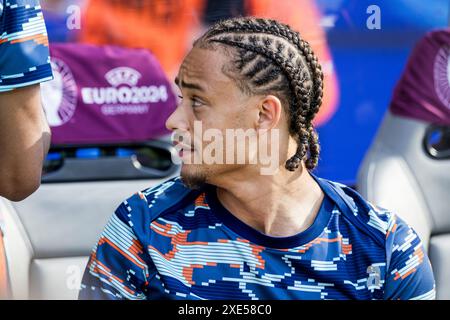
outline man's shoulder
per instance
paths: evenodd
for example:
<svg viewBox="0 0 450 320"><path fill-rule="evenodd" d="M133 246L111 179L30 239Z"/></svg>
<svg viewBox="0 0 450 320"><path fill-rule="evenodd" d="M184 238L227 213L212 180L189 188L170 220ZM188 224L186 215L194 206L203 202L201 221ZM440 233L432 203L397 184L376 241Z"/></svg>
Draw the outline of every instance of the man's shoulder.
<svg viewBox="0 0 450 320"><path fill-rule="evenodd" d="M397 214L389 210L373 204L365 199L354 190L344 185L332 183L347 203L350 208L345 214L345 220L353 227L359 229L357 233L353 232L353 238L350 243L357 241L361 244L354 254L371 257L376 260L376 264L372 264L371 268L382 266L385 270L383 299L434 299L435 294L433 274L429 260L420 238L413 228ZM367 236L375 241L370 241Z"/></svg>
<svg viewBox="0 0 450 320"><path fill-rule="evenodd" d="M121 203L121 206L131 215L140 215L144 214L151 222L167 211L177 210L187 204L194 195L198 193L197 191L187 188L183 183L180 177L175 177L162 183L148 188L138 192Z"/></svg>
<svg viewBox="0 0 450 320"><path fill-rule="evenodd" d="M396 226L406 224L395 213L388 209L376 205L367 200L355 190L346 185L331 181L327 181L333 185L336 196L342 200L339 210L342 214L347 222L359 231L374 239L379 246L384 248L386 244L386 240L389 235Z"/></svg>
<svg viewBox="0 0 450 320"><path fill-rule="evenodd" d="M2 45L0 49L0 61L6 61L9 63L0 63L0 92L6 92L18 88L29 86L51 80L53 79L52 69L50 61L48 38L43 14L38 0L5 1L0 1L4 6L0 13L0 42Z"/></svg>

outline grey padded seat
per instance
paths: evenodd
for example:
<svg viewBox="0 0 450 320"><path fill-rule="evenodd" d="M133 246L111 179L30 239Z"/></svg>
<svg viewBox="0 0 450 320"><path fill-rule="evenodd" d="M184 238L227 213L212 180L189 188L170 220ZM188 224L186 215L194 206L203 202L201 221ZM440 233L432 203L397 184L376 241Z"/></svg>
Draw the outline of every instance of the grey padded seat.
<svg viewBox="0 0 450 320"><path fill-rule="evenodd" d="M105 225L115 209L121 202L136 192L171 178L167 177L163 179L67 183L55 183L43 184L39 190L24 201L17 203L10 202L0 197L0 211L3 217L4 238L7 261L11 285L12 299L76 299L82 275L90 253Z"/></svg>
<svg viewBox="0 0 450 320"><path fill-rule="evenodd" d="M418 233L427 249L431 261L436 282L437 299L450 299L450 188L450 160L434 159L427 155L422 144L429 123L394 115L388 111L377 134L360 167L357 180L358 191L368 200L375 204L388 209L396 213L410 224Z"/></svg>

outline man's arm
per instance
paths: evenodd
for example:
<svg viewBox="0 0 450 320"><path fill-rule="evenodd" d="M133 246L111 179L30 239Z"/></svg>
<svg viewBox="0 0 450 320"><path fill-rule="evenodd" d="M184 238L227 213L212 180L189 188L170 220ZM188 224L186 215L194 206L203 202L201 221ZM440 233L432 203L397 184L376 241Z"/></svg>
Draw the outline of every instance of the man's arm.
<svg viewBox="0 0 450 320"><path fill-rule="evenodd" d="M14 201L18 201L22 200L32 193L39 187L40 183L43 163L50 145L50 131L41 105L40 84L30 86L0 93L0 195Z"/></svg>
<svg viewBox="0 0 450 320"><path fill-rule="evenodd" d="M420 239L416 232L400 218L394 216L395 221L390 222L391 227L387 237L386 246L387 259L389 263L386 276L385 295L385 299L402 300L431 300L435 299L435 283L431 264Z"/></svg>
<svg viewBox="0 0 450 320"><path fill-rule="evenodd" d="M121 300L125 299L134 300L146 300L147 288L150 279L149 272L150 258L146 250L137 237L131 221L131 216L133 212L128 210L123 202L115 212L110 220L107 224L100 238L91 255L84 274L81 285L81 290L79 296L79 300Z"/></svg>
<svg viewBox="0 0 450 320"><path fill-rule="evenodd" d="M40 184L43 161L49 149L50 137L50 131L44 116L41 103L39 83L52 79L47 33L41 8L38 0L11 0L4 2L0 15L0 195L14 201L22 200L36 190Z"/></svg>

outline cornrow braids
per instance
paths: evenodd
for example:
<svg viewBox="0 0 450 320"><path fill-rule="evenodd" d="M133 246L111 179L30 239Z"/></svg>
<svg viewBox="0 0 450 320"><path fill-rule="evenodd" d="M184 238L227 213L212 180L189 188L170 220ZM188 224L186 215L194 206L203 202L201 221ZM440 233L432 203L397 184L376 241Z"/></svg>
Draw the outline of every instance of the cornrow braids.
<svg viewBox="0 0 450 320"><path fill-rule="evenodd" d="M275 93L287 108L289 127L289 132L297 143L296 153L286 161L285 166L286 170L295 171L304 160L305 166L311 170L317 166L320 150L317 134L312 124L312 120L318 111L322 102L323 92L323 72L317 58L308 43L300 37L299 33L293 30L289 26L274 20L248 17L229 19L216 23L200 38L194 42L194 47L211 48L220 45L234 49L232 68L224 67L223 71L235 80L242 91L251 94L266 94Z"/></svg>

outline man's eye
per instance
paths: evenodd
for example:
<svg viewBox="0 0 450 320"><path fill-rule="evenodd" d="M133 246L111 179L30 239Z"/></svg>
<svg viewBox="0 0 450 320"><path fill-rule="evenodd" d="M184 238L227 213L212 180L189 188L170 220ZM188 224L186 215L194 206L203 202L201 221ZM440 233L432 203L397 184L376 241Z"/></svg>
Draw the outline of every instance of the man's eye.
<svg viewBox="0 0 450 320"><path fill-rule="evenodd" d="M198 100L198 99L194 97L192 98L191 99L192 103L192 107L199 107L203 105L202 101Z"/></svg>

